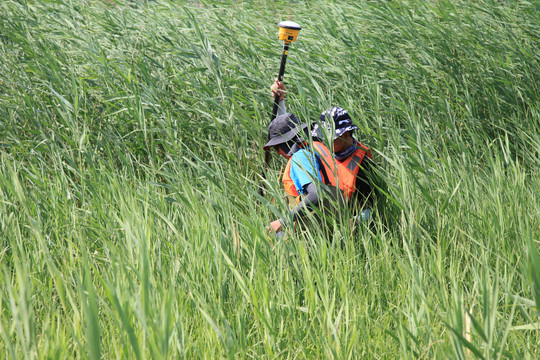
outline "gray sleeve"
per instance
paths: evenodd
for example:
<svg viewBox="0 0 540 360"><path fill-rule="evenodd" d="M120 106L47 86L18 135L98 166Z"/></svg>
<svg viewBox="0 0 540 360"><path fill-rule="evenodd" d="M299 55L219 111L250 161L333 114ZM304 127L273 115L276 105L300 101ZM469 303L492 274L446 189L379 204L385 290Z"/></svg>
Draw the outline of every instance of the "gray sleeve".
<svg viewBox="0 0 540 360"><path fill-rule="evenodd" d="M316 187L313 183L309 183L304 186L304 190L306 195L300 203L293 209L291 211L292 218L293 222L299 218L304 216L312 210L313 208L318 207L320 201L318 192ZM279 220L284 228L286 225L286 219L282 218Z"/></svg>
<svg viewBox="0 0 540 360"><path fill-rule="evenodd" d="M278 108L277 115L278 116L282 115L286 113L286 109L285 102L284 100L280 100L278 104Z"/></svg>

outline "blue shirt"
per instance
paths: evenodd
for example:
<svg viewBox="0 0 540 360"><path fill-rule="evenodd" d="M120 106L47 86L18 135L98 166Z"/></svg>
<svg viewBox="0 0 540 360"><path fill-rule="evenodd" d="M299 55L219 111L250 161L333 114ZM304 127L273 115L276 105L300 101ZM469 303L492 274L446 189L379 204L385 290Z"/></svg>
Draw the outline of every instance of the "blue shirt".
<svg viewBox="0 0 540 360"><path fill-rule="evenodd" d="M309 149L301 149L292 155L291 162L290 176L298 193L303 194L304 192L303 187L311 182L315 179L322 180L319 169L319 166L315 156Z"/></svg>

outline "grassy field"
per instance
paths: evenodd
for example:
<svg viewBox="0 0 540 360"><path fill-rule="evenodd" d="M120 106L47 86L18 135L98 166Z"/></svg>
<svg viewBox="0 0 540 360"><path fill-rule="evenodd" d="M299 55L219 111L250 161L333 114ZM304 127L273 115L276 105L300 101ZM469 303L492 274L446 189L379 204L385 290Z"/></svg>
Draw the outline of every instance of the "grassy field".
<svg viewBox="0 0 540 360"><path fill-rule="evenodd" d="M4 0L0 2L0 357L8 359L315 358L356 359L540 359L540 7L537 1L269 1L200 0L192 1ZM371 147L384 184L373 223L352 234L346 222L335 221L331 243L318 231L290 234L284 239L269 238L264 227L287 211L278 180L281 159L272 158L264 198L257 195L272 101L268 88L278 72L282 43L277 39L278 21L293 20L303 27L297 42L291 46L285 78L289 110L305 121L314 121L322 110L334 104L347 108L360 129L358 139Z"/></svg>

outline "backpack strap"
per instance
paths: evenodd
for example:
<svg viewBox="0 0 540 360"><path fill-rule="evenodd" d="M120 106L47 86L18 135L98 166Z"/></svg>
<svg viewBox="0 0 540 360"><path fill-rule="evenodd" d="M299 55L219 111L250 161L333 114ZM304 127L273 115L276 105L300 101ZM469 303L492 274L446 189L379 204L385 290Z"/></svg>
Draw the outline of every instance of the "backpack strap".
<svg viewBox="0 0 540 360"><path fill-rule="evenodd" d="M330 183L325 167L324 167L320 158L317 154L315 154L316 160L317 158L317 163L321 172L323 178L324 184L329 185L330 185Z"/></svg>

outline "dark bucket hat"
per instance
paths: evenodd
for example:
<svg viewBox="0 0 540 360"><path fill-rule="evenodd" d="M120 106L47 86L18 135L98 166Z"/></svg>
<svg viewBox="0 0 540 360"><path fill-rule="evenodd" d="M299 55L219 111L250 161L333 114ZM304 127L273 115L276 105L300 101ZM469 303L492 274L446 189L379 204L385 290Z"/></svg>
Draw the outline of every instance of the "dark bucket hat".
<svg viewBox="0 0 540 360"><path fill-rule="evenodd" d="M302 132L309 125L305 124L300 124L299 120L294 115L290 113L286 113L276 117L270 124L268 128L269 130L269 141L264 145L264 149L266 150L271 147L287 142L293 139L298 134Z"/></svg>
<svg viewBox="0 0 540 360"><path fill-rule="evenodd" d="M335 121L334 122L334 126L335 130L334 139L335 139L341 136L346 132L358 129L357 125L354 125L351 118L346 109L338 107L333 107L320 114L320 124L315 124L312 131L312 136L321 139L323 138L322 132L320 127L326 128L328 131L332 131L332 127L331 120Z"/></svg>

